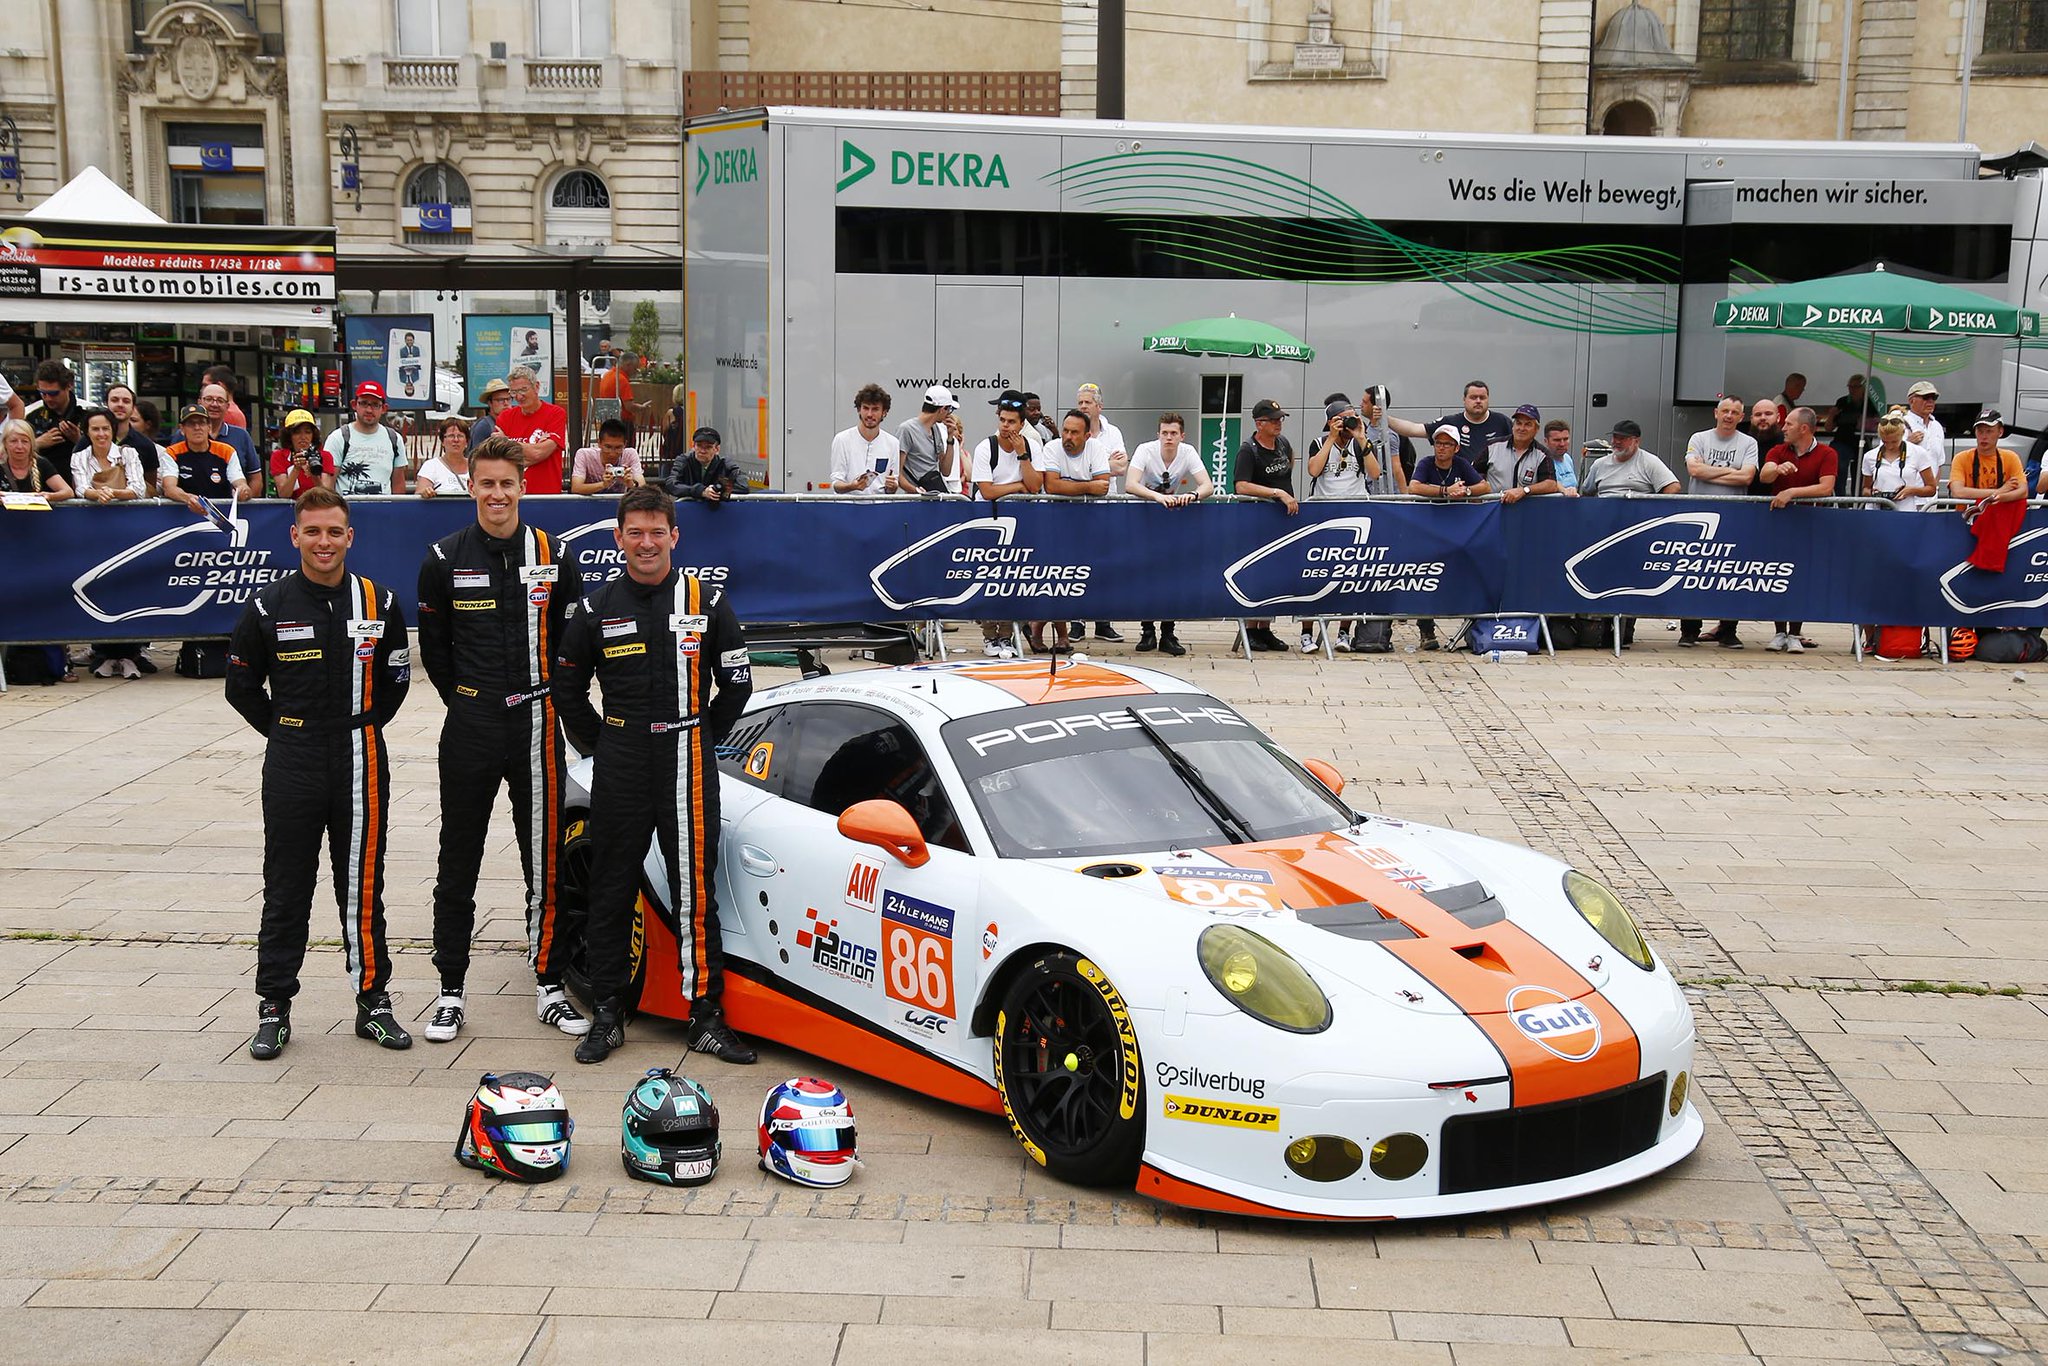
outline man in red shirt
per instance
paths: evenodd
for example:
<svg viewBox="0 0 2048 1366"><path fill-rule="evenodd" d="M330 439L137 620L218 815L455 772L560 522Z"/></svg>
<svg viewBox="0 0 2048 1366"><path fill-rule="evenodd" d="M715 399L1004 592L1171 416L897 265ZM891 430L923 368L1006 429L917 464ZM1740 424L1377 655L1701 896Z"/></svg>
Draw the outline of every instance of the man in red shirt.
<svg viewBox="0 0 2048 1366"><path fill-rule="evenodd" d="M514 404L496 416L496 431L518 443L522 449L524 492L531 494L558 494L564 492L564 451L567 445L567 415L562 406L542 401L533 371L523 366L514 367L507 378Z"/></svg>
<svg viewBox="0 0 2048 1366"><path fill-rule="evenodd" d="M1773 447L1760 463L1758 477L1772 491L1771 508L1781 510L1795 501L1830 497L1835 493L1838 459L1836 448L1816 442L1816 414L1810 407L1793 408L1783 419L1785 440ZM1774 635L1767 647L1771 651L1801 653L1806 648L1801 638L1803 623L1778 621L1774 623Z"/></svg>

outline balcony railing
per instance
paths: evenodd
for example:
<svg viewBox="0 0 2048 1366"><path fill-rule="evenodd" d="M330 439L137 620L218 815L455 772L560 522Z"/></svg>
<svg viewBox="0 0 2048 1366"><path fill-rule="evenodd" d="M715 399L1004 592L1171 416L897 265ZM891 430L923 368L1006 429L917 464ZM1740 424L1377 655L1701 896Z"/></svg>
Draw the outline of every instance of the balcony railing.
<svg viewBox="0 0 2048 1366"><path fill-rule="evenodd" d="M403 58L384 60L385 83L388 88L419 90L456 90L459 84L459 59Z"/></svg>
<svg viewBox="0 0 2048 1366"><path fill-rule="evenodd" d="M603 85L603 62L596 60L540 60L528 59L525 63L527 89L537 91L580 91L601 89Z"/></svg>

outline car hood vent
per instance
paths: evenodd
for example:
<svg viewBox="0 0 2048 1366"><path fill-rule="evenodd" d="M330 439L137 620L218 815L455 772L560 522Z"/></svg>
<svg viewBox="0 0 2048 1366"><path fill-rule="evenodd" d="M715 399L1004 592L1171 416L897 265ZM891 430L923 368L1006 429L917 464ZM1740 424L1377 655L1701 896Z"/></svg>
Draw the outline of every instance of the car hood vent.
<svg viewBox="0 0 2048 1366"><path fill-rule="evenodd" d="M1303 909L1294 912L1300 921L1346 938L1365 941L1382 941L1417 938L1415 932L1402 922L1388 917L1368 901Z"/></svg>
<svg viewBox="0 0 2048 1366"><path fill-rule="evenodd" d="M1506 910L1481 882L1473 881L1422 892L1427 900L1449 913L1469 928L1481 928L1507 919Z"/></svg>

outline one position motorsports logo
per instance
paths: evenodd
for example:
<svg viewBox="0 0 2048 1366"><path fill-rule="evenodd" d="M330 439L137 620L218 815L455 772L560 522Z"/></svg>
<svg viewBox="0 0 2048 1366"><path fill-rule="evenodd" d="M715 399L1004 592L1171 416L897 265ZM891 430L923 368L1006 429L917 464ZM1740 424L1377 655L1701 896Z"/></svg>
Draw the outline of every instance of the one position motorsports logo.
<svg viewBox="0 0 2048 1366"><path fill-rule="evenodd" d="M1016 523L1006 517L959 523L931 534L874 567L869 576L874 593L885 605L894 610L957 606L976 599L1051 599L1080 597L1086 593L1092 567L1084 563L1059 562L1037 547L1015 545Z"/></svg>
<svg viewBox="0 0 2048 1366"><path fill-rule="evenodd" d="M190 616L215 603L246 603L258 589L288 572L271 566L272 549L249 547L250 523L214 509L205 520L189 521L134 544L85 571L71 586L78 606L96 621L111 624L141 619ZM213 534L225 533L225 545Z"/></svg>
<svg viewBox="0 0 2048 1366"><path fill-rule="evenodd" d="M1786 593L1797 569L1793 562L1745 559L1737 542L1721 539L1721 512L1685 512L1647 520L1617 532L1572 555L1565 563L1566 578L1575 592L1588 601L1619 597L1655 598L1673 590Z"/></svg>
<svg viewBox="0 0 2048 1366"><path fill-rule="evenodd" d="M1234 600L1246 608L1313 603L1333 594L1377 594L1397 592L1435 592L1447 568L1442 560L1397 560L1391 546L1371 544L1372 517L1366 516L1335 517L1303 528L1263 545L1226 568L1223 582Z"/></svg>

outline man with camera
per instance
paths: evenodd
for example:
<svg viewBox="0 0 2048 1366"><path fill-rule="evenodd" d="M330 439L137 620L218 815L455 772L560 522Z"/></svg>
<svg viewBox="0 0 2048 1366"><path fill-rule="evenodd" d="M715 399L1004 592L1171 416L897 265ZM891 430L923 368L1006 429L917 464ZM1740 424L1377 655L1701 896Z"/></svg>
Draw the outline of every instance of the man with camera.
<svg viewBox="0 0 2048 1366"><path fill-rule="evenodd" d="M957 399L945 385L933 385L926 390L919 414L902 423L896 436L900 451L899 486L940 495L949 491L956 476L960 430L957 418Z"/></svg>
<svg viewBox="0 0 2048 1366"><path fill-rule="evenodd" d="M620 418L608 418L600 425L597 445L578 450L571 471L571 492L580 495L619 494L644 483L639 454L628 447L632 434L632 428Z"/></svg>
<svg viewBox="0 0 2048 1366"><path fill-rule="evenodd" d="M736 466L721 455L722 437L715 427L701 426L692 435L692 451L678 458L670 472L666 489L677 501L698 501L717 504L747 493L750 488Z"/></svg>
<svg viewBox="0 0 2048 1366"><path fill-rule="evenodd" d="M1370 497L1374 484L1380 477L1383 469L1375 451L1361 439L1364 424L1357 408L1344 394L1332 394L1325 403L1326 427L1307 460L1312 498L1359 499ZM1306 618L1300 620L1300 646L1303 653L1311 653L1317 648L1313 620ZM1339 622L1337 649L1350 651L1357 620Z"/></svg>

